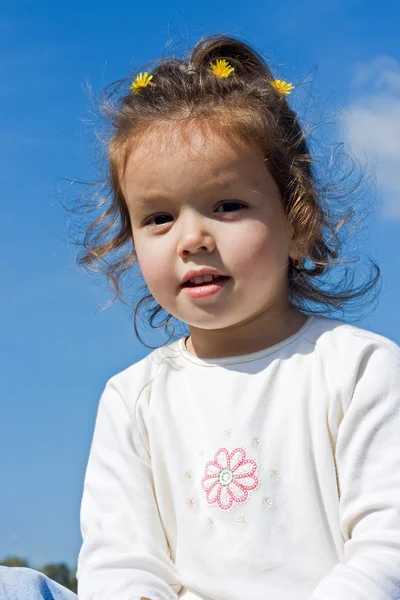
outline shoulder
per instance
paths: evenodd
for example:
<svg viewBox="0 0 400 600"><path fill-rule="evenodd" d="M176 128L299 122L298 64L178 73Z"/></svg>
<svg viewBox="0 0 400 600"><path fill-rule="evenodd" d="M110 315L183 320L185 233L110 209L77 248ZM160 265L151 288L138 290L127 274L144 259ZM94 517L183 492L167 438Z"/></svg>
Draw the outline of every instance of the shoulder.
<svg viewBox="0 0 400 600"><path fill-rule="evenodd" d="M163 370L171 368L174 362L179 361L178 340L165 346L156 349L140 360L112 376L106 383L102 396L103 403L107 403L108 399L117 396L128 406L133 407L146 390L150 390L155 379L160 376Z"/></svg>
<svg viewBox="0 0 400 600"><path fill-rule="evenodd" d="M336 383L346 380L353 392L361 383L371 390L377 391L384 388L400 388L400 347L393 341L388 338L373 332L340 320L321 317L315 317L309 329L305 334L307 341L313 345L317 363L324 366Z"/></svg>
<svg viewBox="0 0 400 600"><path fill-rule="evenodd" d="M324 352L344 358L359 357L367 355L376 352L389 356L395 360L400 358L400 347L393 341L388 338L357 326L340 320L324 317L314 317L311 325L304 335L308 342L315 346L316 351Z"/></svg>

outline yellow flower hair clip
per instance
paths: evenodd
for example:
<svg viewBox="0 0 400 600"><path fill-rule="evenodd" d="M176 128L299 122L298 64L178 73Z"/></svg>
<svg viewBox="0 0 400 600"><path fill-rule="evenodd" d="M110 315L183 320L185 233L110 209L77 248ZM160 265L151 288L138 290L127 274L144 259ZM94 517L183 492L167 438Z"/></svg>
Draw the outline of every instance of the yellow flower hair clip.
<svg viewBox="0 0 400 600"><path fill-rule="evenodd" d="M130 89L132 93L137 94L143 88L147 87L147 86L153 77L153 75L150 75L146 72L142 73L142 71L136 78L134 82L131 83Z"/></svg>
<svg viewBox="0 0 400 600"><path fill-rule="evenodd" d="M229 77L235 69L229 64L229 62L224 59L217 59L214 63L210 63L210 68L211 66L210 72L214 74L217 77L221 79Z"/></svg>
<svg viewBox="0 0 400 600"><path fill-rule="evenodd" d="M271 84L274 89L279 93L282 95L289 95L294 88L295 86L283 80L274 80Z"/></svg>

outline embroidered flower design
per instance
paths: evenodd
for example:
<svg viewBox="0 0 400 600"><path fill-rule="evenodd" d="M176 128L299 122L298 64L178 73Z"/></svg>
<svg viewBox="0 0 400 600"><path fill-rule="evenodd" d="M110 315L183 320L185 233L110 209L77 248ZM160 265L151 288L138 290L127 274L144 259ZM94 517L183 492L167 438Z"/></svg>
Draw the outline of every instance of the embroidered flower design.
<svg viewBox="0 0 400 600"><path fill-rule="evenodd" d="M280 473L278 469L274 469L271 473L271 478L275 481L277 481L280 477Z"/></svg>
<svg viewBox="0 0 400 600"><path fill-rule="evenodd" d="M262 500L262 504L264 508L269 509L271 508L273 503L272 502L271 498L267 497L263 497Z"/></svg>
<svg viewBox="0 0 400 600"><path fill-rule="evenodd" d="M248 519L246 516L242 515L240 515L237 519L237 523L239 526L243 528L244 527L248 524Z"/></svg>
<svg viewBox="0 0 400 600"><path fill-rule="evenodd" d="M188 498L188 500L186 502L186 506L190 509L192 509L195 505L196 502L195 502L194 498Z"/></svg>
<svg viewBox="0 0 400 600"><path fill-rule="evenodd" d="M208 517L206 521L206 526L211 529L215 527L215 519L212 517Z"/></svg>
<svg viewBox="0 0 400 600"><path fill-rule="evenodd" d="M256 489L259 484L259 481L255 474L257 467L257 463L252 458L246 458L246 451L241 448L235 448L231 453L225 448L220 448L215 455L214 460L207 462L205 469L205 475L202 480L202 488L206 494L206 499L209 504L216 503L223 510L229 510L232 506L234 502L239 503L243 503L248 499L249 491Z"/></svg>

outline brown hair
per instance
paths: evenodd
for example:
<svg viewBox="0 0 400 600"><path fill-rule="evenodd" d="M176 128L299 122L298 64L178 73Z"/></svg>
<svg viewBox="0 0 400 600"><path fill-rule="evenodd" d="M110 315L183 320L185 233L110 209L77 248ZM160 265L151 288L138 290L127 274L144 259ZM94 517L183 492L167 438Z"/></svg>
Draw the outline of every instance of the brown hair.
<svg viewBox="0 0 400 600"><path fill-rule="evenodd" d="M339 233L352 214L342 210L336 211L328 200L327 187L318 182L308 144L298 118L285 97L270 85L274 78L264 58L247 44L228 36L214 35L200 40L191 51L187 60L165 58L153 63L152 80L135 95L126 89L137 73L104 89L102 100L102 111L112 128L107 144L108 170L107 192L101 199L101 206L108 202L102 214L88 227L83 240L84 250L79 260L80 265L104 272L115 291L115 299L123 299L120 276L130 271L137 261L132 240L129 214L119 183L119 174L124 167L132 142L139 141L152 126L173 126L190 123L209 125L222 135L258 143L263 150L267 165L279 188L288 222L303 250L304 258L298 262L289 259L288 288L291 303L307 313L328 313L371 291L379 280L379 269L374 263L374 272L364 284L355 286L354 277L349 277L350 264L345 264L340 257L342 241ZM157 326L155 321L163 315L163 310L147 292L135 306L135 329L139 338L136 319L141 305L147 305L151 327L167 327L172 317L167 313ZM227 59L234 68L233 75L223 80L210 73L210 63L216 59ZM342 279L328 286L325 277L335 264L345 266Z"/></svg>

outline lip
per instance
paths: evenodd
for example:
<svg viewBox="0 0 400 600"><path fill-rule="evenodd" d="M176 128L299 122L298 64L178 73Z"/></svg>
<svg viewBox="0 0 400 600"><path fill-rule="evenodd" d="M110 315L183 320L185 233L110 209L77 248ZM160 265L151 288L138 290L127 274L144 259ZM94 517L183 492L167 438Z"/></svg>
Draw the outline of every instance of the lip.
<svg viewBox="0 0 400 600"><path fill-rule="evenodd" d="M219 272L215 269L209 268L203 268L201 269L195 270L191 270L186 273L182 279L180 285L182 286L188 281L193 278L210 274L211 275L220 276L224 276L223 274Z"/></svg>
<svg viewBox="0 0 400 600"><path fill-rule="evenodd" d="M225 278L227 279L218 280L202 285L198 287L183 286L182 292L188 296L193 299L198 299L214 295L221 291L228 283L230 280L230 278Z"/></svg>

